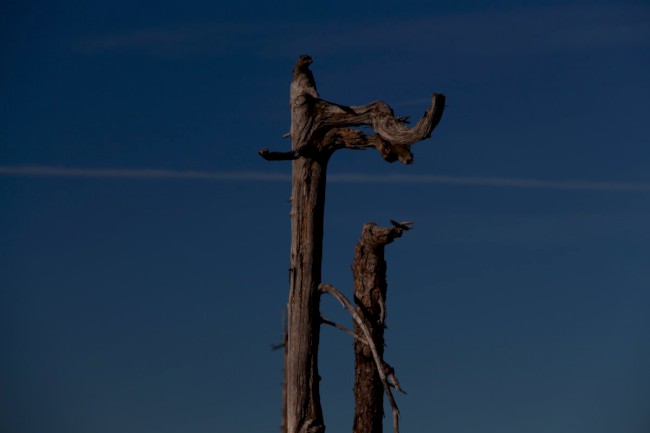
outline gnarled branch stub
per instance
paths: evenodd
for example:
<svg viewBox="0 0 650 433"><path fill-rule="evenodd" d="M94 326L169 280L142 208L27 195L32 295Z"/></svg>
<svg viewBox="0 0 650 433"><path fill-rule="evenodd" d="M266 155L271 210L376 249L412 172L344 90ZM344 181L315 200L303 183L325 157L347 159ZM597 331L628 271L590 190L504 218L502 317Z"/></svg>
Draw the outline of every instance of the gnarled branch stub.
<svg viewBox="0 0 650 433"><path fill-rule="evenodd" d="M358 149L373 147L378 149L383 159L389 162L399 160L407 165L414 161L410 146L429 137L441 119L445 104L445 95L437 93L432 94L431 104L417 124L410 128L404 125L404 118L395 117L393 109L383 101L376 101L360 106L347 106L322 100L317 91L313 74L309 67L313 61L309 55L301 55L294 67L290 93L292 152L269 152L266 148L259 154L267 160L290 159L321 154L329 155L333 151L341 148ZM375 134L369 135L348 128L366 126L373 129Z"/></svg>

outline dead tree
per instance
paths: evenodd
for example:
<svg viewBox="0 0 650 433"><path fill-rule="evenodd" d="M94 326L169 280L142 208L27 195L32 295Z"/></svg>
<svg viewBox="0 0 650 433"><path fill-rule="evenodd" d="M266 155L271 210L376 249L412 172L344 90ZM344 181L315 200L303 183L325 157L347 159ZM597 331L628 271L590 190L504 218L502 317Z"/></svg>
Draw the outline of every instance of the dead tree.
<svg viewBox="0 0 650 433"><path fill-rule="evenodd" d="M411 128L405 126L406 118L395 117L392 109L385 102L377 101L361 106L344 106L320 99L313 75L309 68L312 58L302 54L294 67L290 93L291 127L289 134L292 141L291 151L272 152L265 148L259 155L268 160L292 160L291 228L292 232L290 263L290 287L288 303L288 321L287 354L285 365L287 402L286 407L287 433L321 433L325 430L319 393L318 354L320 323L320 291L326 173L328 161L335 150L345 148L354 149L377 148L384 160L391 162L398 160L407 164L412 163L411 145L428 137L441 118L445 100L442 94L433 94L431 104L417 124ZM370 126L376 134L370 135L350 127Z"/></svg>
<svg viewBox="0 0 650 433"><path fill-rule="evenodd" d="M333 326L355 337L354 347L355 355L355 378L354 389L355 405L353 433L381 433L383 429L383 392L387 395L392 411L394 433L399 433L399 410L390 387L403 392L395 375L394 369L383 359L384 343L384 333L386 313L386 262L384 258L384 247L410 228L411 222L398 223L391 220L393 228L382 228L373 223L368 223L364 225L360 239L356 246L353 266L354 282L354 297L356 308L340 291L328 284L320 284L321 292L333 295L351 315L355 323L354 331L349 330L331 321L321 318L322 323Z"/></svg>
<svg viewBox="0 0 650 433"><path fill-rule="evenodd" d="M384 254L385 246L411 227L406 223L395 223L393 228L384 228L372 223L366 223L363 228L360 239L356 246L353 265L354 285L354 298L356 310L370 334L382 365L377 366L370 345L364 340L357 338L354 343L355 361L355 371L354 390L355 404L353 433L383 433L383 403L384 385L378 371L379 366L385 375L391 377L394 384L399 390L399 384L395 378L393 368L383 360L385 322L387 313L386 306L387 283L386 278L386 263ZM362 327L355 322L355 335L363 335ZM394 419L398 414L397 408L392 403Z"/></svg>

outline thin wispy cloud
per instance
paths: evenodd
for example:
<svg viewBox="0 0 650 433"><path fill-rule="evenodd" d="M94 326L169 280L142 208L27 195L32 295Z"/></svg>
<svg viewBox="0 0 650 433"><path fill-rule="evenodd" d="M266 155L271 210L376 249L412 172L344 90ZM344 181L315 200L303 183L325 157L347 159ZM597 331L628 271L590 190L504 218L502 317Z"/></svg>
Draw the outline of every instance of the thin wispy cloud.
<svg viewBox="0 0 650 433"><path fill-rule="evenodd" d="M281 24L270 27L254 23L236 23L208 22L206 23L185 23L172 26L145 28L86 38L78 41L75 47L77 51L90 55L108 52L121 53L140 53L150 57L174 59L220 55L237 50L248 49L250 44L254 44L263 34L281 33Z"/></svg>
<svg viewBox="0 0 650 433"><path fill-rule="evenodd" d="M390 183L435 184L443 184L473 186L513 187L576 190L617 191L650 191L650 183L601 182L566 180L554 180L484 177L445 176L433 175L380 175L346 174L338 174L328 175L328 180L336 182L359 183L377 183L381 182Z"/></svg>
<svg viewBox="0 0 650 433"><path fill-rule="evenodd" d="M274 40L285 31L283 24L266 25L259 23L237 23L207 22L205 23L186 23L165 27L157 27L137 29L123 32L85 38L76 43L75 50L88 55L92 55L110 52L115 53L139 53L151 57L160 58L175 59L221 55L232 52L252 49L268 38Z"/></svg>
<svg viewBox="0 0 650 433"><path fill-rule="evenodd" d="M621 4L617 5L567 5L521 8L498 12L484 11L384 20L355 21L351 22L326 20L309 22L273 21L225 23L221 22L186 23L163 27L146 28L90 37L77 42L76 49L89 55L109 52L136 52L153 57L182 58L246 51L265 57L274 57L306 51L321 56L345 51L426 53L430 52L490 56L545 52L564 52L576 50L607 49L634 46L647 46L650 42L650 6Z"/></svg>
<svg viewBox="0 0 650 433"><path fill-rule="evenodd" d="M139 168L135 169L73 168L45 166L0 166L0 175L19 176L38 176L117 179L176 179L226 181L286 181L290 179L290 175L272 173L245 171L237 172L180 171L176 170Z"/></svg>
<svg viewBox="0 0 650 433"><path fill-rule="evenodd" d="M384 175L351 173L331 173L328 177L329 182L355 184L397 183L404 184L439 184L469 186L511 187L522 188L605 191L650 191L650 183L606 182L567 180L555 180L485 177L472 177L456 176L389 174ZM287 182L291 179L289 174L252 171L226 171L222 172L206 171L191 171L156 169L111 169L89 168L74 168L43 166L0 166L0 175L9 176L30 176L109 179L196 180L231 182L245 181L250 182L260 181Z"/></svg>
<svg viewBox="0 0 650 433"><path fill-rule="evenodd" d="M541 7L522 7L500 12L483 11L387 20L374 20L352 25L329 23L328 27L337 31L303 31L303 37L288 39L280 51L296 52L307 46L315 54L338 53L343 48L381 53L391 52L416 54L434 53L438 56L443 54L462 55L473 57L502 55L506 56L550 52L571 52L577 50L594 50L641 46L648 46L650 42L650 8L646 5L622 5L564 5ZM352 47L348 42L352 40L356 42Z"/></svg>

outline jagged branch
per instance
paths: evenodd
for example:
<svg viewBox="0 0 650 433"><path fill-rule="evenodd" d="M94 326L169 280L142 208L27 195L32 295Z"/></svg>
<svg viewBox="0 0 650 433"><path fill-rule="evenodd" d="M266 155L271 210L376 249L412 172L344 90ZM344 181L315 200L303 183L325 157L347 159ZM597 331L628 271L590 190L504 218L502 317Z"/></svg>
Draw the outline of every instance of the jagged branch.
<svg viewBox="0 0 650 433"><path fill-rule="evenodd" d="M396 238L400 238L404 231L412 230L413 222L399 222L391 219L390 222L393 227L391 228L384 228L372 223L367 223L362 232L363 241L369 245L375 247L380 247L392 243Z"/></svg>
<svg viewBox="0 0 650 433"><path fill-rule="evenodd" d="M353 331L345 327L327 319L322 316L321 315L320 321L321 319L321 323L335 328L351 336L355 339L362 342L364 344L368 345L368 342L362 337L357 334Z"/></svg>
<svg viewBox="0 0 650 433"><path fill-rule="evenodd" d="M262 158L268 161L290 160L294 160L300 158L301 156L298 151L288 151L284 152L276 151L271 151L267 148L266 148L258 152L258 153Z"/></svg>
<svg viewBox="0 0 650 433"><path fill-rule="evenodd" d="M345 106L318 99L316 104L315 129L336 127L369 126L383 139L392 145L408 146L430 137L431 133L441 119L445 104L445 95L433 93L430 106L415 126L411 128L405 126L405 117L396 118L391 107L383 101L375 101L363 106Z"/></svg>
<svg viewBox="0 0 650 433"><path fill-rule="evenodd" d="M399 392L406 395L406 391L401 388L398 380L395 374L394 368L390 365L384 361L382 365L384 373L389 380L390 378L390 385L396 389Z"/></svg>
<svg viewBox="0 0 650 433"><path fill-rule="evenodd" d="M403 163L410 164L414 161L410 146L417 142L430 137L432 131L440 121L444 107L444 95L438 94L433 94L431 105L417 124L411 128L405 127L408 117L394 117L393 111L390 106L381 101L374 102L364 106L348 107L317 99L316 106L316 119L313 123L315 131L308 135L312 136L319 131L326 131L318 141L318 150L331 152L342 148L357 150L375 147L379 151L382 158L388 162L394 162L398 160ZM304 142L298 149L286 152L271 152L267 148L258 153L265 159L270 161L281 160L292 160L307 156L314 156L314 147L310 153L309 148ZM347 128L351 126L370 126L377 134L369 135L359 130Z"/></svg>
<svg viewBox="0 0 650 433"><path fill-rule="evenodd" d="M335 297L353 318L362 330L373 355L378 374L382 383L392 409L394 433L399 433L399 419L400 413L391 390L391 386L388 381L385 370L385 363L380 356L374 343L370 331L354 307L344 295L334 287L329 284L322 283L318 286L321 293L328 293ZM401 390L397 382L396 389Z"/></svg>
<svg viewBox="0 0 650 433"><path fill-rule="evenodd" d="M381 364L382 370L389 381L389 385L394 388L400 393L407 394L405 390L402 389L396 376L394 368L392 366L382 359ZM370 347L370 345L366 339L360 336L353 331L335 322L329 320L321 316L321 323L335 328L351 336L356 340L360 342L365 345ZM282 343L278 348L285 347ZM274 348L275 351L275 345Z"/></svg>
<svg viewBox="0 0 650 433"><path fill-rule="evenodd" d="M272 151L266 148L258 152L259 155L266 160L270 161L285 160L294 160L303 157L308 157L312 156L316 153L313 145L309 145L309 143L306 143L294 150L284 152Z"/></svg>
<svg viewBox="0 0 650 433"><path fill-rule="evenodd" d="M291 160L303 157L311 157L321 154L329 155L333 151L343 148L358 149L373 147L378 149L383 159L389 162L400 161L406 164L413 163L413 156L410 150L410 146L429 137L441 119L445 105L445 96L437 93L432 94L431 104L417 124L410 128L404 125L408 122L408 117L396 117L392 108L382 100L359 106L347 106L320 99L313 76L309 66L312 62L311 56L302 55L296 64L292 81L290 102L292 114L292 129L289 135L292 139L294 150L287 152L272 152L266 149L259 153L263 158L269 160ZM367 126L373 129L376 135L369 135L344 128ZM314 144L313 153L306 153L300 148L310 143ZM327 139L334 130L334 139Z"/></svg>
<svg viewBox="0 0 650 433"><path fill-rule="evenodd" d="M431 104L422 117L414 127L410 128L405 125L407 118L394 116L394 112L390 106L382 101L376 101L364 106L355 106L349 107L320 100L316 103L316 119L314 124L317 129L337 128L355 126L370 126L377 134L369 136L361 132L359 136L354 136L351 143L340 147L350 148L369 147L376 147L385 161L392 162L398 160L406 164L410 164L414 161L410 146L429 137L441 119L445 103L445 95L433 93Z"/></svg>

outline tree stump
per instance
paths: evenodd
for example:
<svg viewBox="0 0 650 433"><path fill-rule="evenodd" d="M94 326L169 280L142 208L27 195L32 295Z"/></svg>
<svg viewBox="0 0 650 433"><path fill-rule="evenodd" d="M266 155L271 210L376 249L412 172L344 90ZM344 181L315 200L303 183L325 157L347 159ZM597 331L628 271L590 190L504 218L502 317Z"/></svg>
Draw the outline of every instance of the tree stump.
<svg viewBox="0 0 650 433"><path fill-rule="evenodd" d="M372 223L367 223L363 227L360 239L356 245L353 265L354 285L354 300L357 312L370 333L379 356L383 361L387 287L386 276L385 246L400 236L409 227L402 223L402 227L384 228ZM384 386L378 373L376 364L369 345L362 340L354 339L355 371L354 391L355 405L353 433L383 433L383 406ZM363 335L362 327L355 322L354 334ZM381 366L387 375L392 369L385 363Z"/></svg>

